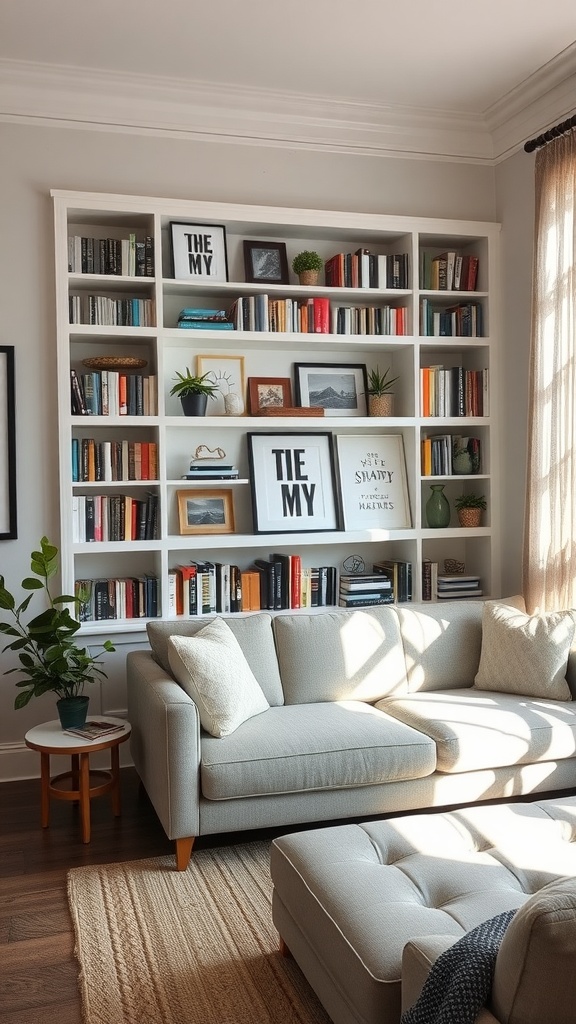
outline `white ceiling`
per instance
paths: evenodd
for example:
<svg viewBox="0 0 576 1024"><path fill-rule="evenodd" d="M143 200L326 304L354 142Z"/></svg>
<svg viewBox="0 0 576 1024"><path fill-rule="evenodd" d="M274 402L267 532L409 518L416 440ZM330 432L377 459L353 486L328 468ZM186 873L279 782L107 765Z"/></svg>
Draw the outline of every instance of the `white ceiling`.
<svg viewBox="0 0 576 1024"><path fill-rule="evenodd" d="M208 119L183 118L185 104L206 110L212 103L229 116L224 128L230 132L230 113L241 106L267 116L269 137L274 136L269 123L275 111L285 120L290 114L302 123L320 117L340 126L364 126L356 144L366 145L365 126L377 125L380 133L392 124L395 136L427 125L445 131L491 132L509 120L510 111L519 122L523 101L542 99L537 116L548 116L547 95L555 88L562 116L576 104L576 2L570 0L488 0L468 4L459 0L240 0L11 0L2 0L0 15L0 117L48 116L66 120L62 103L50 110L50 95L67 86L72 116L82 93L98 95L109 106L113 90L126 122L124 99L130 95L134 112L138 93L155 97L156 119L149 117L150 126L160 127L159 103L172 99L182 109L172 125L174 131L207 129ZM16 88L27 97L15 104Z"/></svg>

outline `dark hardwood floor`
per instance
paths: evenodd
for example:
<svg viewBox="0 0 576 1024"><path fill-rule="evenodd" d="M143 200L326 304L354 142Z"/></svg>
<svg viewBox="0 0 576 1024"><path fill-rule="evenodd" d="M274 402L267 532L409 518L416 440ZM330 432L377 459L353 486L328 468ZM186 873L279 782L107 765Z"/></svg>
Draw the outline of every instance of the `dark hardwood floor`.
<svg viewBox="0 0 576 1024"><path fill-rule="evenodd" d="M76 866L144 858L172 853L173 849L139 783L134 768L122 769L122 813L120 818L113 818L109 796L92 800L92 841L86 846L81 841L77 807L63 802L52 801L50 829L42 830L40 826L40 781L36 780L0 784L0 1019L3 1024L39 1024L53 1020L61 1024L82 1024L77 983L77 966L73 951L73 933L66 895L67 870Z"/></svg>

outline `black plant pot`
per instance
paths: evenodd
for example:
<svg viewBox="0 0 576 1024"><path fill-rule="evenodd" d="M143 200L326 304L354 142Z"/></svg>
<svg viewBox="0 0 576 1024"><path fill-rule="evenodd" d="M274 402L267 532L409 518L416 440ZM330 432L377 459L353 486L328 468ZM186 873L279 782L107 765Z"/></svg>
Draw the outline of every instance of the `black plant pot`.
<svg viewBox="0 0 576 1024"><path fill-rule="evenodd" d="M89 696L77 696L75 697L62 698L57 701L57 709L61 725L63 729L74 727L75 728L81 728L85 725L88 710Z"/></svg>
<svg viewBox="0 0 576 1024"><path fill-rule="evenodd" d="M208 398L207 394L201 393L191 393L180 397L185 416L204 416L206 412Z"/></svg>

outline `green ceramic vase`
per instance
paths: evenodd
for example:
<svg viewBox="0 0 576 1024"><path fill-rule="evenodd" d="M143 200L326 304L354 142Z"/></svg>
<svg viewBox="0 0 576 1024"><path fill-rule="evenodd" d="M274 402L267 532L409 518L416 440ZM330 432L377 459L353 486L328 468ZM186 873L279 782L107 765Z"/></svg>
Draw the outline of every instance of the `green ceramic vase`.
<svg viewBox="0 0 576 1024"><path fill-rule="evenodd" d="M444 484L435 484L430 486L432 492L426 503L425 510L427 524L429 528L447 528L450 522L450 508L449 503L444 493Z"/></svg>

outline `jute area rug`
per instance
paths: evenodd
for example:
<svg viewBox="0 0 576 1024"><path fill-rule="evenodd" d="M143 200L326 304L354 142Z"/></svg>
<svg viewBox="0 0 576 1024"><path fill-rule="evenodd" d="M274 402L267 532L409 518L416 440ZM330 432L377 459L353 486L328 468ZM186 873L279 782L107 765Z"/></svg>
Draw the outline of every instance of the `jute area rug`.
<svg viewBox="0 0 576 1024"><path fill-rule="evenodd" d="M268 843L259 842L196 852L186 872L174 871L174 857L168 857L72 869L68 876L68 898L74 924L84 1024L330 1024L330 1020L294 962L278 953L278 935L271 920L271 889Z"/></svg>

